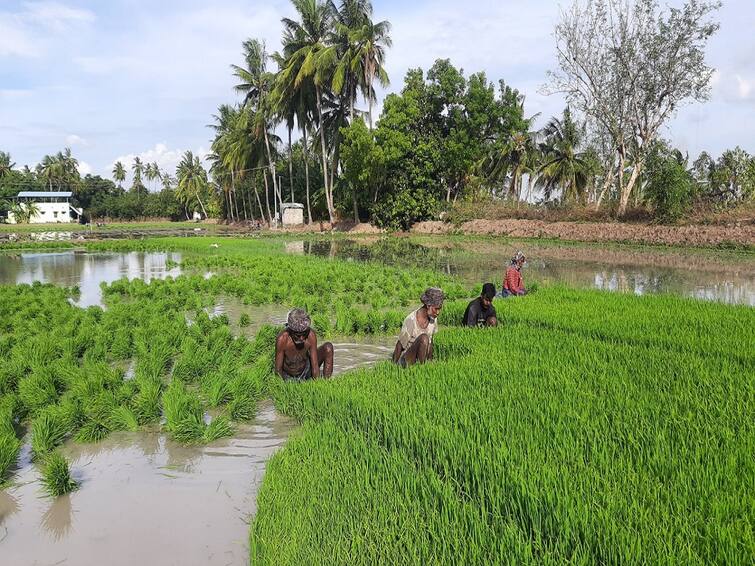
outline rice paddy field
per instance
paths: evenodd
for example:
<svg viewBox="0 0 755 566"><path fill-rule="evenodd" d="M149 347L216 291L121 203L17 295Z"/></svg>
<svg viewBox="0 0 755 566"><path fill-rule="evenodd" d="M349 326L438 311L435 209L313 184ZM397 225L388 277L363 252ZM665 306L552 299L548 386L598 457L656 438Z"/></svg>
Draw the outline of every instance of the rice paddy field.
<svg viewBox="0 0 755 566"><path fill-rule="evenodd" d="M755 553L755 309L663 295L645 297L543 284L527 297L497 301L499 328L472 330L458 327L466 303L479 291L463 280L428 268L285 254L284 242L272 239L158 238L85 244L89 252L172 252L180 254L181 275L147 282L138 279L102 284L103 306L77 307L76 289L37 283L0 286L0 479L12 491L24 452L35 462L40 495L51 498L88 489L61 448L70 444L93 445L125 431L160 430L173 442L189 446L213 445L254 419L264 398L299 425L268 463L249 529L249 561L253 564L753 564ZM272 375L272 347L277 328L240 315L211 316L218 297L230 297L247 306L292 305L308 308L319 336L360 340L374 335L392 338L426 286L441 286L447 295L432 363L403 370L386 361L311 383L285 383ZM234 331L252 324L254 334Z"/></svg>

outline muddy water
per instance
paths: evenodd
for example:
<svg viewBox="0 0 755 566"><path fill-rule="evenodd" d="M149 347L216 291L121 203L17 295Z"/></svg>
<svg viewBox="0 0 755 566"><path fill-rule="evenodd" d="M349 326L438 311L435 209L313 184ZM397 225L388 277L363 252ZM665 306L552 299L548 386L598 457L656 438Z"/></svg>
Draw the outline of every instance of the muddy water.
<svg viewBox="0 0 755 566"><path fill-rule="evenodd" d="M65 286L78 286L81 294L72 301L77 305L83 307L102 304L101 282L110 283L125 277L131 279L140 278L146 281L181 275L180 269L167 262L180 262L180 254L131 252L127 253L94 253L68 251L51 253L12 253L0 255L0 284L11 284L30 283L37 281Z"/></svg>
<svg viewBox="0 0 755 566"><path fill-rule="evenodd" d="M256 509L255 500L267 460L284 442L293 426L291 420L277 414L270 404L264 404L252 424L239 427L235 438L200 447L188 447L175 443L158 433L115 433L100 443L88 445L69 443L61 450L71 462L72 473L82 483L79 491L53 500L42 495L36 467L28 462L28 453L21 469L14 478L14 486L0 493L0 563L9 566L68 564L75 565L233 565L248 564L248 524Z"/></svg>
<svg viewBox="0 0 755 566"><path fill-rule="evenodd" d="M461 278L473 286L489 280L500 286L509 259L517 249L522 249L529 259L522 273L526 282L561 283L575 287L600 289L638 294L667 293L733 304L755 305L755 255L717 251L691 251L608 245L571 245L530 242L517 242L491 240L450 242L442 239L423 239L378 238L370 242L345 240L314 240L288 246L293 252L354 261L376 261L392 265L410 265L438 270Z"/></svg>

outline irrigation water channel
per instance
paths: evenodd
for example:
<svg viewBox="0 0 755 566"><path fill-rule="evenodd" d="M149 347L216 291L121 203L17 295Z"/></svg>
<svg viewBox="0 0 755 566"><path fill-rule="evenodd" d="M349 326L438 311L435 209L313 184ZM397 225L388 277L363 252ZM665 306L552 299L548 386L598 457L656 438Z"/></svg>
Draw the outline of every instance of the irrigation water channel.
<svg viewBox="0 0 755 566"><path fill-rule="evenodd" d="M172 442L158 431L117 433L96 444L67 443L62 449L82 487L72 494L53 500L42 497L37 471L25 446L12 485L0 493L0 563L16 566L66 564L246 564L248 560L248 524L255 509L255 498L268 458L282 445L295 423L276 413L271 404L263 403L255 421L237 428L235 436L203 447L188 447ZM509 256L519 246L529 256L524 281L554 282L642 294L664 292L755 307L755 259L751 256L712 252L663 251L631 248L480 242L420 246L415 240L380 239L373 241L327 240L295 241L286 243L288 253L432 268L460 277L472 285L488 279L499 283ZM72 302L81 307L103 304L100 284L126 277L148 280L180 275L179 254L151 253L91 253L70 251L50 253L13 253L0 255L0 284L17 284L38 281L79 287L80 293ZM262 323L283 323L285 306L250 307L228 297L219 299L211 314L227 314L236 332L253 335ZM393 337L365 340L335 341L336 373L373 364L390 356ZM239 329L238 321L242 312L249 314L253 325Z"/></svg>

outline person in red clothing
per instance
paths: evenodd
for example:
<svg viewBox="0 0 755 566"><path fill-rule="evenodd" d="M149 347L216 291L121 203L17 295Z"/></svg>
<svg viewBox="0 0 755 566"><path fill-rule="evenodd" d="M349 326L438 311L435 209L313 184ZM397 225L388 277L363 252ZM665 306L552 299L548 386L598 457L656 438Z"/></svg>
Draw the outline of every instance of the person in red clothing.
<svg viewBox="0 0 755 566"><path fill-rule="evenodd" d="M521 269L526 260L525 256L520 250L514 255L504 277L501 295L504 297L525 295L526 291L521 274Z"/></svg>

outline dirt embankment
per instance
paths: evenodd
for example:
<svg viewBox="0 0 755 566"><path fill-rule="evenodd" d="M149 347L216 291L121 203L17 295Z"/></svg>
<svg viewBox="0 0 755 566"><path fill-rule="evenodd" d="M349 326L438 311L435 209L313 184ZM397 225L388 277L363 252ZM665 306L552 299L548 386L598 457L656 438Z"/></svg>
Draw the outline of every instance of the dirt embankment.
<svg viewBox="0 0 755 566"><path fill-rule="evenodd" d="M412 229L412 233L427 234L444 234L459 233L469 235L490 235L507 236L515 238L543 238L585 242L629 242L639 244L681 246L722 246L726 245L745 246L755 246L755 225L744 224L729 226L667 226L640 224L614 223L547 222L536 220L507 219L503 220L474 220L463 223L459 227L439 221L418 223Z"/></svg>

